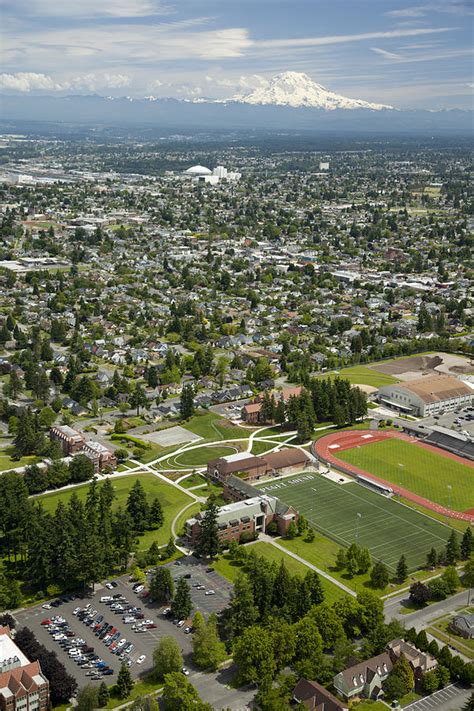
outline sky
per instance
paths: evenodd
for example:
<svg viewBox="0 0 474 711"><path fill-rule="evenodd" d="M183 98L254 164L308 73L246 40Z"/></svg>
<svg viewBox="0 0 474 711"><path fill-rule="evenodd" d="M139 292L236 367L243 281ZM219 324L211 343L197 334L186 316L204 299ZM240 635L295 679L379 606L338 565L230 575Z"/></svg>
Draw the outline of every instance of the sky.
<svg viewBox="0 0 474 711"><path fill-rule="evenodd" d="M6 93L97 94L109 96L197 98L227 98L266 84L272 76L285 71L303 72L318 83L339 94L403 108L472 108L474 0L342 0L2 0L2 38L0 86Z"/></svg>

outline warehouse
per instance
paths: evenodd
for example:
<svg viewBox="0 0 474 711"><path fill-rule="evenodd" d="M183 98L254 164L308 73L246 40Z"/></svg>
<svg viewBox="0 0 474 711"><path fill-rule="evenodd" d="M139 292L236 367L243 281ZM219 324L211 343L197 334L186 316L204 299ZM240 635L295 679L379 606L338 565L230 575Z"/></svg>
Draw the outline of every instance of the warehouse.
<svg viewBox="0 0 474 711"><path fill-rule="evenodd" d="M474 390L466 383L452 376L436 375L429 375L411 381L384 386L378 390L377 398L380 403L401 413L424 417L451 411L459 407L466 407L474 401Z"/></svg>

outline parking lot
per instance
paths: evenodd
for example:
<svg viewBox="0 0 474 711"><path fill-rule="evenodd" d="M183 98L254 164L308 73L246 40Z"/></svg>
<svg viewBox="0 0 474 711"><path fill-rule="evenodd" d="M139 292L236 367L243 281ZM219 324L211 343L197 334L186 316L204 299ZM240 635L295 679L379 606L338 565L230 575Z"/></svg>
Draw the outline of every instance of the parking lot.
<svg viewBox="0 0 474 711"><path fill-rule="evenodd" d="M474 436L474 409L471 407L466 407L463 409L458 409L455 411L437 416L437 420L433 417L427 417L422 419L421 423L426 426L433 425L437 425L460 432L466 431L472 436Z"/></svg>
<svg viewBox="0 0 474 711"><path fill-rule="evenodd" d="M62 640L63 644L83 640L83 644L94 649L89 654L97 655L101 662L114 671L102 677L109 685L115 682L122 660L96 634L96 624L113 626L117 644L122 640L126 640L120 649L123 658L129 665L133 677L143 676L151 670L153 661L153 651L163 636L171 636L178 640L186 665L191 668L192 635L184 632L186 624L180 628L170 619L162 616L163 608L149 602L134 591L128 577L124 576L115 580L116 585L112 590L98 585L94 594L64 602L58 607L46 609L39 605L15 614L19 625L29 627L42 644L55 652L70 674L74 676L80 687L90 681L96 681L92 675L102 676L101 669L94 666L99 660L83 660L91 666L85 669L71 657L68 650L64 648L42 621L58 616L65 620L56 631L61 634L69 629L74 634ZM174 580L187 575L195 611L200 610L205 616L223 609L228 603L231 587L229 583L194 557L190 556L180 560L180 564L169 564ZM115 602L109 599L109 604L100 601L102 597L110 597L122 595L127 601L119 601L123 608L138 607L143 618L135 623L125 624L125 610L112 610L111 606ZM87 606L90 616L94 612L92 625L88 626L85 621L78 618L85 613L73 614L78 607L82 610ZM154 624L153 628L137 630L132 628L142 624L148 619ZM134 647L125 655L124 651L131 643ZM136 662L142 656L146 658L140 663ZM213 590L214 594L205 594Z"/></svg>
<svg viewBox="0 0 474 711"><path fill-rule="evenodd" d="M406 711L459 711L470 696L470 690L462 687L457 684L453 684L429 696L419 700L405 707Z"/></svg>

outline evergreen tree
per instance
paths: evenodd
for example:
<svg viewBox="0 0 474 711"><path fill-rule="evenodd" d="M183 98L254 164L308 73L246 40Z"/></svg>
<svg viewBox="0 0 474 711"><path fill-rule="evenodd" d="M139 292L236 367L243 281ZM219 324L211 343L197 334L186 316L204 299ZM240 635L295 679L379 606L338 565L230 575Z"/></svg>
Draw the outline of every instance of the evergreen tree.
<svg viewBox="0 0 474 711"><path fill-rule="evenodd" d="M145 407L147 404L147 399L146 394L141 385L137 382L134 390L131 395L130 402L130 406L136 408L137 417L140 413L140 407Z"/></svg>
<svg viewBox="0 0 474 711"><path fill-rule="evenodd" d="M174 598L174 582L169 568L160 565L156 570L151 579L150 584L150 595L151 599L159 604L169 603Z"/></svg>
<svg viewBox="0 0 474 711"><path fill-rule="evenodd" d="M143 532L147 527L149 516L149 507L147 501L146 494L141 482L138 478L129 492L127 499L126 509L133 523L134 529L138 532Z"/></svg>
<svg viewBox="0 0 474 711"><path fill-rule="evenodd" d="M383 589L388 585L389 579L389 573L387 568L383 562L377 561L374 565L371 571L370 578L371 585L375 588Z"/></svg>
<svg viewBox="0 0 474 711"><path fill-rule="evenodd" d="M185 578L180 578L177 585L175 596L171 604L171 613L176 618L185 620L190 616L193 605L190 592L190 588Z"/></svg>
<svg viewBox="0 0 474 711"><path fill-rule="evenodd" d="M433 546L429 552L428 551L427 558L427 562L426 564L428 568L434 568L437 566L438 562L438 555L436 550Z"/></svg>
<svg viewBox="0 0 474 711"><path fill-rule="evenodd" d="M155 497L152 502L149 509L148 522L148 527L151 529L156 529L160 528L163 524L164 518L161 504L159 500Z"/></svg>
<svg viewBox="0 0 474 711"><path fill-rule="evenodd" d="M194 394L194 390L192 386L188 384L185 384L182 389L180 401L180 413L181 419L186 420L190 419L193 415L195 411Z"/></svg>
<svg viewBox="0 0 474 711"><path fill-rule="evenodd" d="M116 689L117 694L120 699L126 699L130 694L133 688L134 684L129 668L123 663L122 664L117 678Z"/></svg>
<svg viewBox="0 0 474 711"><path fill-rule="evenodd" d="M225 645L220 641L217 630L217 622L215 614L211 614L208 619L207 623L204 623L200 628L196 630L193 636L193 660L197 666L202 669L215 671L226 658Z"/></svg>
<svg viewBox="0 0 474 711"><path fill-rule="evenodd" d="M258 611L254 603L252 587L247 576L243 573L239 573L234 584L229 605L228 623L230 636L233 638L239 636L247 626L251 626L257 622L258 618Z"/></svg>
<svg viewBox="0 0 474 711"><path fill-rule="evenodd" d="M408 569L405 556L403 554L399 560L397 565L396 574L398 580L402 583L406 580L408 573Z"/></svg>
<svg viewBox="0 0 474 711"><path fill-rule="evenodd" d="M217 519L218 515L218 507L215 501L215 497L211 494L206 504L201 522L199 537L197 543L197 552L204 557L214 558L219 553L219 543Z"/></svg>
<svg viewBox="0 0 474 711"><path fill-rule="evenodd" d="M450 565L455 565L461 557L461 549L459 543L458 537L456 531L452 530L446 545L446 562Z"/></svg>
<svg viewBox="0 0 474 711"><path fill-rule="evenodd" d="M462 560L467 560L472 552L474 551L474 539L471 528L472 527L468 526L465 531L463 535L460 548Z"/></svg>
<svg viewBox="0 0 474 711"><path fill-rule="evenodd" d="M110 696L108 688L105 682L103 680L99 687L98 691L98 695L97 699L99 707L105 707L109 700Z"/></svg>
<svg viewBox="0 0 474 711"><path fill-rule="evenodd" d="M154 669L153 673L156 680L161 682L165 677L165 675L175 672L181 672L183 665L183 658L177 641L173 637L167 636L163 636L160 640L153 653Z"/></svg>

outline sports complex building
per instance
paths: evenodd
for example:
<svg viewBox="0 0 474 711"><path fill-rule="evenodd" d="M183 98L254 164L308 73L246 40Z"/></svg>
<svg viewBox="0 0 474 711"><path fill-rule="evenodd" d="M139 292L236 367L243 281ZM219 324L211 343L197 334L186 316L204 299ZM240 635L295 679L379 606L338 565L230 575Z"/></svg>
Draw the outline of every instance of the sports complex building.
<svg viewBox="0 0 474 711"><path fill-rule="evenodd" d="M411 381L391 384L381 387L378 392L377 398L381 404L402 413L422 417L452 411L458 407L465 407L474 401L474 391L469 384L451 376L439 375L429 375Z"/></svg>

